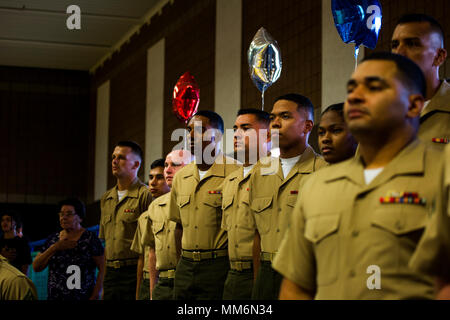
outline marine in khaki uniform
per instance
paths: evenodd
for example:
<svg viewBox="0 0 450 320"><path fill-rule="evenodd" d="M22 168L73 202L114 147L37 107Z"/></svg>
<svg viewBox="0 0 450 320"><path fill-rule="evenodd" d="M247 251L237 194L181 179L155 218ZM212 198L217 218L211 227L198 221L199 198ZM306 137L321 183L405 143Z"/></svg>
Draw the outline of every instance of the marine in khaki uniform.
<svg viewBox="0 0 450 320"><path fill-rule="evenodd" d="M348 95L344 108L344 112L350 131L360 143L360 153L354 158L321 170L305 181L288 230L273 265L284 276L279 299L425 299L434 297L432 279L409 268L408 263L428 221L436 196L439 165L442 160L441 152L416 139L420 112L424 102L425 80L419 68L407 58L389 53L376 53L361 62L347 84Z"/></svg>
<svg viewBox="0 0 450 320"><path fill-rule="evenodd" d="M434 145L442 149L450 140L450 85L445 80L441 81L439 78L439 69L443 64L447 57L447 52L444 47L444 33L442 28L438 21L431 17L423 14L409 14L400 18L394 31L392 38L392 52L406 56L417 64L421 69L424 74L427 85L426 101L420 116L420 125L418 133L418 137L423 141Z"/></svg>
<svg viewBox="0 0 450 320"><path fill-rule="evenodd" d="M103 287L103 299L108 300L134 300L136 296L136 266L138 262L138 254L132 251L130 247L136 230L138 217L149 207L151 199L148 187L139 180L137 174L142 160L142 151L136 143L129 141L122 141L117 144L112 155L112 171L117 180L117 185L104 194L100 203L101 213L99 238L105 240L105 247L106 269Z"/></svg>
<svg viewBox="0 0 450 320"><path fill-rule="evenodd" d="M253 250L255 263L260 258L261 264L256 276L251 299L264 300L277 299L282 277L272 269L271 263L277 252L288 225L292 211L298 196L302 192L299 187L300 181L317 170L327 165L323 158L316 154L307 142L310 133L314 125L313 120L313 106L308 98L298 94L287 94L276 99L270 115L272 144L276 145L275 139L279 140L280 158L264 158L260 160L253 170L249 183L249 199L250 207L256 223L257 229L254 246L262 251Z"/></svg>
<svg viewBox="0 0 450 320"><path fill-rule="evenodd" d="M254 278L252 258L252 249L256 226L252 215L250 211L248 193L251 170L261 155L267 155L269 135L269 125L270 121L268 113L257 109L240 109L234 127L234 151L239 161L243 163L243 167L229 175L225 180L222 193L222 207L223 211L222 222L222 228L226 230L228 235L228 253L230 261L230 269L225 282L223 300L250 300Z"/></svg>
<svg viewBox="0 0 450 320"><path fill-rule="evenodd" d="M172 186L169 218L177 223L177 248L181 248L181 258L177 266L175 277L174 294L174 299L222 299L224 284L229 267L227 245L227 235L225 230L221 229L222 211L222 191L224 179L239 167L234 160L224 156L220 153L219 144L223 131L223 120L217 113L210 111L200 111L189 120L188 126L190 147L196 161L184 167L175 175ZM182 229L181 245L179 241Z"/></svg>
<svg viewBox="0 0 450 320"><path fill-rule="evenodd" d="M150 300L150 287L149 256L150 248L144 244L143 238L148 226L149 211L145 211L138 219L138 226L135 233L133 241L131 245L131 250L139 253L139 257L137 267L137 277L136 300ZM170 191L170 189L165 180L164 175L164 159L157 159L150 165L149 182L149 188L153 199L156 199Z"/></svg>
<svg viewBox="0 0 450 320"><path fill-rule="evenodd" d="M175 273L175 269L179 259L179 255L177 255L175 240L175 235L176 223L169 220L169 209L170 193L166 193L151 203L148 212L148 226L143 235L143 241L150 248L149 252L150 268L150 280L151 296L152 300L169 300L173 299L173 290ZM175 173L187 164L191 162L191 155L189 151L183 150L174 150L167 155L164 164L164 175L167 185L171 188Z"/></svg>
<svg viewBox="0 0 450 320"><path fill-rule="evenodd" d="M0 300L37 300L37 294L36 289L32 281L25 275L16 268L9 264L7 259L0 254Z"/></svg>
<svg viewBox="0 0 450 320"><path fill-rule="evenodd" d="M442 169L439 176L439 187L435 209L432 217L420 242L418 247L411 260L410 265L413 269L436 278L436 298L450 300L450 145L446 145L444 153L445 153Z"/></svg>

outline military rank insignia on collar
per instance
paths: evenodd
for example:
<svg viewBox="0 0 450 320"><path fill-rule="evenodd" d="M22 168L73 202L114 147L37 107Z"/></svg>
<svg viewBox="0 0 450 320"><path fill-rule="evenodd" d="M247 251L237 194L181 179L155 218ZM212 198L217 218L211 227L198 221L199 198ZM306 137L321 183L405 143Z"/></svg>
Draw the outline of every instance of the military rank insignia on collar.
<svg viewBox="0 0 450 320"><path fill-rule="evenodd" d="M135 210L133 209L124 209L124 213L129 214L131 214L135 212Z"/></svg>
<svg viewBox="0 0 450 320"><path fill-rule="evenodd" d="M449 139L445 138L432 138L432 142L444 144L447 144L449 141Z"/></svg>
<svg viewBox="0 0 450 320"><path fill-rule="evenodd" d="M298 190L292 190L291 189L290 194L298 194Z"/></svg>
<svg viewBox="0 0 450 320"><path fill-rule="evenodd" d="M380 197L380 203L385 204L392 203L413 204L426 205L426 200L425 198L421 198L417 192L389 192L387 196L385 197Z"/></svg>
<svg viewBox="0 0 450 320"><path fill-rule="evenodd" d="M221 194L223 193L219 190L212 190L207 192L209 193L207 194Z"/></svg>

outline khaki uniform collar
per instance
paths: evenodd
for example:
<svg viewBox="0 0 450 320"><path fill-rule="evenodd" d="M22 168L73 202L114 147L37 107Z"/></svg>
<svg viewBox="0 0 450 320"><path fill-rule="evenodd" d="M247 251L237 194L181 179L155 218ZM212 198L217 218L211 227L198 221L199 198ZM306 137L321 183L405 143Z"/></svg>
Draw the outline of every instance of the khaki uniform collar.
<svg viewBox="0 0 450 320"><path fill-rule="evenodd" d="M154 200L158 206L164 206L168 204L170 200L170 191L165 194L162 195L158 198Z"/></svg>
<svg viewBox="0 0 450 320"><path fill-rule="evenodd" d="M424 163L425 146L416 139L402 149L389 164L385 166L383 170L367 187L372 189L390 180L395 176L399 175L419 173L423 173L425 164ZM359 154L353 158L341 164L336 165L336 170L331 170L325 181L330 182L341 179L346 178L362 186L366 186L364 178L364 168L361 157Z"/></svg>
<svg viewBox="0 0 450 320"><path fill-rule="evenodd" d="M134 198L138 198L139 196L139 188L142 184L140 180L136 176L136 178L132 183L129 189L128 190L126 197ZM118 195L117 193L118 189L117 184L115 187L109 190L106 199L114 199L118 202Z"/></svg>
<svg viewBox="0 0 450 320"><path fill-rule="evenodd" d="M275 174L282 180L287 181L293 176L297 173L310 173L314 172L314 167L316 154L315 153L311 146L308 145L304 151L301 155L299 160L294 166L289 173L285 180L284 177L281 164L281 158L272 158L271 163L271 169L279 168L277 171L273 170L268 171L269 169L268 167L266 168L267 165L262 164L266 171L263 175L271 175ZM278 167L274 166L274 162L278 162Z"/></svg>
<svg viewBox="0 0 450 320"><path fill-rule="evenodd" d="M225 177L225 171L226 157L221 153L216 157L215 161L211 167L208 170L206 174L202 180L204 180L210 176ZM186 169L182 172L183 176L183 178L186 178L192 176L198 180L196 181L200 181L200 177L198 172L198 168L196 164L195 163L191 163L185 167ZM221 161L217 160L221 159Z"/></svg>
<svg viewBox="0 0 450 320"><path fill-rule="evenodd" d="M438 90L434 96L431 99L429 103L423 112L420 116L421 119L425 117L428 114L437 111L450 112L450 105L448 102L450 99L450 84L445 80L443 80Z"/></svg>

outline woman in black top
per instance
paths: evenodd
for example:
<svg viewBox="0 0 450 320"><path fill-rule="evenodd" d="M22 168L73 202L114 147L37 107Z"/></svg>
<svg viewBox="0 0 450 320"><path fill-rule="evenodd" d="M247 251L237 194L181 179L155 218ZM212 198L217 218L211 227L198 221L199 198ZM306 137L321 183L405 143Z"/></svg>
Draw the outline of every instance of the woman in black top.
<svg viewBox="0 0 450 320"><path fill-rule="evenodd" d="M16 231L16 227L20 222L18 216L13 213L5 212L1 214L1 227L3 234L0 240L0 254L6 258L8 262L19 270L27 276L28 268L32 261L31 256L31 251L27 241L17 235Z"/></svg>

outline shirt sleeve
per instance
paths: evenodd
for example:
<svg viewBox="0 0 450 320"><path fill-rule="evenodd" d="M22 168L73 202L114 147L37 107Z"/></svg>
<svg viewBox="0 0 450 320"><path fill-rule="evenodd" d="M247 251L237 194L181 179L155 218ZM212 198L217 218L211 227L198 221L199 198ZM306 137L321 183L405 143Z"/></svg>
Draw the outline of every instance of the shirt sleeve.
<svg viewBox="0 0 450 320"><path fill-rule="evenodd" d="M316 292L316 266L312 244L312 243L304 237L305 227L305 222L301 198L300 196L293 210L291 221L285 236L281 242L279 251L272 264L274 269L276 270L286 278L300 286L303 289L310 292Z"/></svg>
<svg viewBox="0 0 450 320"><path fill-rule="evenodd" d="M450 279L450 183L444 186L441 181L441 187L436 200L435 211L430 220L427 226L424 234L419 243L417 248L410 261L409 266L415 270L433 276L440 277L446 279Z"/></svg>
<svg viewBox="0 0 450 320"><path fill-rule="evenodd" d="M142 221L141 216L138 220L138 224L136 229L132 243L130 248L131 250L140 254L144 254L142 253L144 252L141 244L141 238L142 236L141 231L142 225L141 227Z"/></svg>
<svg viewBox="0 0 450 320"><path fill-rule="evenodd" d="M180 214L179 207L177 203L177 191L178 181L177 176L175 176L170 194L169 209L169 220L173 221L179 224L181 224L181 219Z"/></svg>
<svg viewBox="0 0 450 320"><path fill-rule="evenodd" d="M105 239L104 234L103 218L103 214L104 214L102 209L104 208L104 199L103 196L100 202L100 210L101 210L99 226L99 233L98 237L101 239Z"/></svg>

